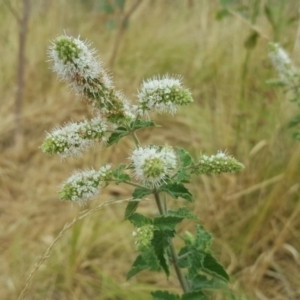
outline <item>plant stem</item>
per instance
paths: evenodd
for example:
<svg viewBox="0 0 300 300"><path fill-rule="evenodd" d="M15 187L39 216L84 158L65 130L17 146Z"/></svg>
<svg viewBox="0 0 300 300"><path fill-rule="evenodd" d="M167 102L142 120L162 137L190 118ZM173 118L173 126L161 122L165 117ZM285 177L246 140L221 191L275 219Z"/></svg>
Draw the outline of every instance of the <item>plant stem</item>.
<svg viewBox="0 0 300 300"><path fill-rule="evenodd" d="M135 131L134 131L130 133L132 134L131 135L137 147L138 146L140 145L140 143Z"/></svg>
<svg viewBox="0 0 300 300"><path fill-rule="evenodd" d="M190 290L189 287L188 283L185 278L183 274L181 269L178 266L178 256L177 256L175 247L171 239L170 244L170 252L174 266L177 277L184 292L188 292ZM166 213L167 208L166 201L163 206L160 198L159 193L157 189L154 189L153 193L155 198L156 203L159 211L161 215L165 215Z"/></svg>

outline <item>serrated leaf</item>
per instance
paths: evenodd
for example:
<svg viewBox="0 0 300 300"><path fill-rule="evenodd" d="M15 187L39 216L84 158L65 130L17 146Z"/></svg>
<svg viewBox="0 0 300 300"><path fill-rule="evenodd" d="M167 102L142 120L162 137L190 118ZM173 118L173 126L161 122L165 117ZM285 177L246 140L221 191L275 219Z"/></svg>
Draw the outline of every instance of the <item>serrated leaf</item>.
<svg viewBox="0 0 300 300"><path fill-rule="evenodd" d="M161 216L154 218L154 220L153 225L157 228L163 230L175 230L175 228L183 219L183 218L175 216Z"/></svg>
<svg viewBox="0 0 300 300"><path fill-rule="evenodd" d="M199 274L196 276L195 276L191 282L191 286L192 290L196 290L215 289L222 289L225 287L225 283L221 281L215 279L211 279L209 280L206 276Z"/></svg>
<svg viewBox="0 0 300 300"><path fill-rule="evenodd" d="M188 268L186 267L190 266L190 262L188 256L188 254L190 250L188 246L186 246L181 248L178 254L178 259L177 263L179 268ZM182 255L182 259L181 257Z"/></svg>
<svg viewBox="0 0 300 300"><path fill-rule="evenodd" d="M192 291L194 292L190 292L183 294L181 300L209 300L209 298L201 291Z"/></svg>
<svg viewBox="0 0 300 300"><path fill-rule="evenodd" d="M193 202L193 197L192 195L186 187L181 183L169 183L171 184L166 184L161 187L161 191L164 191L174 198L177 199L180 197L190 202Z"/></svg>
<svg viewBox="0 0 300 300"><path fill-rule="evenodd" d="M180 300L180 296L178 294L174 294L170 293L167 291L157 290L159 291L152 291L151 294L153 298L153 300Z"/></svg>
<svg viewBox="0 0 300 300"><path fill-rule="evenodd" d="M138 120L135 121L130 124L131 131L132 130L137 130L142 128L155 127L157 126L154 121L150 120L147 121L138 119Z"/></svg>
<svg viewBox="0 0 300 300"><path fill-rule="evenodd" d="M160 268L159 262L153 249L151 248L150 248L146 250L148 251L143 251L136 259L132 265L129 271L126 276L127 280L131 278L131 277L144 270L149 269L152 271L157 271L155 272L161 271L161 266Z"/></svg>
<svg viewBox="0 0 300 300"><path fill-rule="evenodd" d="M151 242L155 253L160 265L165 272L168 278L170 274L169 268L170 262L169 263L169 258L167 250L169 248L170 244L170 239L175 236L175 231L163 230L155 230L153 236L153 238Z"/></svg>
<svg viewBox="0 0 300 300"><path fill-rule="evenodd" d="M199 220L198 216L191 211L188 207L182 207L176 210L169 210L167 214L171 216L175 216L181 218L191 220L195 220L195 221Z"/></svg>
<svg viewBox="0 0 300 300"><path fill-rule="evenodd" d="M211 254L206 254L203 261L203 271L204 271L212 275L214 275L223 280L228 281L229 281L230 278L225 269Z"/></svg>
<svg viewBox="0 0 300 300"><path fill-rule="evenodd" d="M132 195L133 199L142 199L143 197L152 193L152 190L151 190L147 188L145 188L137 187L134 191Z"/></svg>
<svg viewBox="0 0 300 300"><path fill-rule="evenodd" d="M124 127L118 127L110 136L108 139L107 144L109 146L114 145L112 144L118 143L120 139L129 134L128 130Z"/></svg>
<svg viewBox="0 0 300 300"><path fill-rule="evenodd" d="M204 230L203 226L202 226L198 224L196 226L196 234L195 245L197 249L202 251L205 252L210 252L210 250L212 242L212 237L210 233Z"/></svg>
<svg viewBox="0 0 300 300"><path fill-rule="evenodd" d="M244 45L248 50L252 49L256 46L258 37L259 37L258 33L256 31L252 31L252 32L248 37L245 42Z"/></svg>
<svg viewBox="0 0 300 300"><path fill-rule="evenodd" d="M127 281L128 280L133 276L142 271L148 268L148 264L145 261L141 255L139 255L134 262L131 267L129 271L126 276Z"/></svg>
<svg viewBox="0 0 300 300"><path fill-rule="evenodd" d="M124 219L126 220L129 219L130 215L131 217L132 215L137 209L139 205L139 201L130 201L127 205L125 211Z"/></svg>
<svg viewBox="0 0 300 300"><path fill-rule="evenodd" d="M205 253L198 251L194 246L190 246L192 247L189 247L188 261L188 276L191 280L192 279L198 275L198 271L203 269L203 262L205 257Z"/></svg>
<svg viewBox="0 0 300 300"><path fill-rule="evenodd" d="M133 213L128 219L134 226L138 228L144 226L144 225L148 225L153 224L153 223L152 219L138 213Z"/></svg>
<svg viewBox="0 0 300 300"><path fill-rule="evenodd" d="M187 167L192 166L194 164L193 159L191 156L185 149L181 148L177 148L177 153L181 163L182 167L186 168Z"/></svg>

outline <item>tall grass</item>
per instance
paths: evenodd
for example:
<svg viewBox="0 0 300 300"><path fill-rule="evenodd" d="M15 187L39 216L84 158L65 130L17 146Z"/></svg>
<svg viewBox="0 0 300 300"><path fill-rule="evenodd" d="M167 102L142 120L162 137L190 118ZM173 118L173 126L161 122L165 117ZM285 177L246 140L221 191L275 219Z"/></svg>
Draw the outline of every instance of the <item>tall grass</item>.
<svg viewBox="0 0 300 300"><path fill-rule="evenodd" d="M213 232L219 256L233 277L232 288L245 294L250 299L296 299L300 296L299 283L300 245L299 226L299 172L300 148L285 127L293 112L293 105L289 103L282 92L266 85L264 81L275 76L267 57L267 43L260 38L251 56L244 84L243 111L240 111L241 72L246 52L244 42L250 30L238 20L232 17L217 21L214 16L219 5L213 1L195 1L192 8L184 1L143 1L142 5L133 15L119 50L113 70L116 85L128 95L134 94L142 79L161 73L182 74L196 101L194 105L180 111L175 117L157 116L155 121L162 125L161 135L145 135L142 140L165 144L180 144L196 154L201 150L211 154L216 149L227 149L247 167L239 176L204 177L194 182L192 188L197 196L196 210L206 228ZM2 41L0 75L1 104L0 125L0 254L0 299L17 299L30 269L66 223L77 215L79 209L58 201L57 186L76 168L84 168L109 162L117 163L125 157L121 148L132 142L126 140L117 147L96 149L78 160L68 160L62 164L59 158L46 156L39 149L45 131L68 120L80 120L89 113L85 105L66 91L64 84L57 82L46 61L46 51L49 41L65 30L68 34L79 35L93 41L103 61L109 62L114 44L116 31L107 29L107 14L84 5L84 1L39 1L34 3L30 20L26 61L25 96L23 122L25 138L24 149L19 153L14 153L12 145L16 58L17 52L17 25L4 5L0 1L0 36ZM146 272L139 275L136 280L125 281L125 275L135 255L133 244L128 243L131 227L122 221L123 204L107 207L82 221L65 233L36 275L27 299L146 299L154 284L163 287L173 284L175 291L179 287L174 277L168 283L161 275L154 277ZM120 186L111 186L91 207L110 199L127 198L129 190ZM297 30L297 22L283 28L281 42L290 50L293 46ZM271 37L271 28L261 16L255 24ZM292 17L296 1L290 1L284 12L286 18ZM243 130L236 140L238 124L243 120ZM151 213L152 207L145 203L143 209ZM189 230L189 224L184 224L182 230ZM17 8L18 1L11 1Z"/></svg>

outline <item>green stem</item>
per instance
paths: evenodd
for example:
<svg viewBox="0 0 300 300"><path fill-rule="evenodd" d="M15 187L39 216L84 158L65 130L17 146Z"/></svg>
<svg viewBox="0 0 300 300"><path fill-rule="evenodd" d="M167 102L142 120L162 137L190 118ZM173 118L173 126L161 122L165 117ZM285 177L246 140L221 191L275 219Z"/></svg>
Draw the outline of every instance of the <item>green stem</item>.
<svg viewBox="0 0 300 300"><path fill-rule="evenodd" d="M177 256L175 247L171 239L170 244L170 252L174 266L176 274L182 288L185 293L189 291L190 289L188 283L185 278L183 274L181 269L178 266L178 256ZM161 215L165 215L166 213L167 208L166 205L166 201L163 205L160 199L159 192L157 189L154 189L153 193L155 198L156 203L159 211Z"/></svg>
<svg viewBox="0 0 300 300"><path fill-rule="evenodd" d="M148 189L149 191L153 189L151 189L142 185L137 184L132 182L126 181L122 181L123 183L133 186L138 187L144 189ZM118 181L116 180L110 180L113 181Z"/></svg>
<svg viewBox="0 0 300 300"><path fill-rule="evenodd" d="M140 143L135 131L132 131L130 135L131 135L136 145L136 146L140 146Z"/></svg>

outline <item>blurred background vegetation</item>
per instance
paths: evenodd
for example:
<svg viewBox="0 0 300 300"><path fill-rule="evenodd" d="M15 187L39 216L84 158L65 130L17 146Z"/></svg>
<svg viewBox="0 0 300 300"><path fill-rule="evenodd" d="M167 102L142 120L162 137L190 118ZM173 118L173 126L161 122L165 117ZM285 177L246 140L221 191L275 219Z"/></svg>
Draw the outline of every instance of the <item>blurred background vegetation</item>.
<svg viewBox="0 0 300 300"><path fill-rule="evenodd" d="M141 140L145 144L150 142L184 147L196 156L200 153L214 154L218 150L226 150L246 165L244 170L238 174L196 178L191 186L196 198L194 208L206 229L213 232L215 252L232 276L231 286L233 290L249 299L300 299L300 258L299 177L300 149L299 142L293 140L287 125L297 109L294 104L288 102L282 89L269 86L266 81L277 76L267 56L268 41L277 41L289 52L295 61L299 63L299 2L295 0L163 0L71 0L9 0L0 0L0 88L1 94L0 117L0 295L3 300L17 299L34 264L64 226L78 214L80 208L58 200L57 192L60 184L77 168L99 167L107 162L116 165L125 159L133 145L129 139L107 149L105 147L94 149L81 158L62 161L57 157L42 154L39 148L47 132L59 124L91 117L92 113L84 103L74 97L49 69L46 52L51 39L64 32L92 41L101 59L112 72L116 87L133 100L142 80L158 74L180 74L194 96L195 103L181 110L176 116L155 115L154 120L163 127L142 132ZM122 300L151 299L148 292L159 287L179 291L179 284L174 276L167 280L163 276L145 272L127 282L125 276L136 255L130 222L122 221L125 204L109 206L78 223L64 234L36 274L27 299L71 300L76 299ZM90 209L105 200L129 198L131 188L112 185L105 189L98 199L89 205ZM147 202L140 208L150 214L155 213L155 207ZM192 224L181 225L181 231L193 230ZM25 26L25 42L20 50L22 30Z"/></svg>

